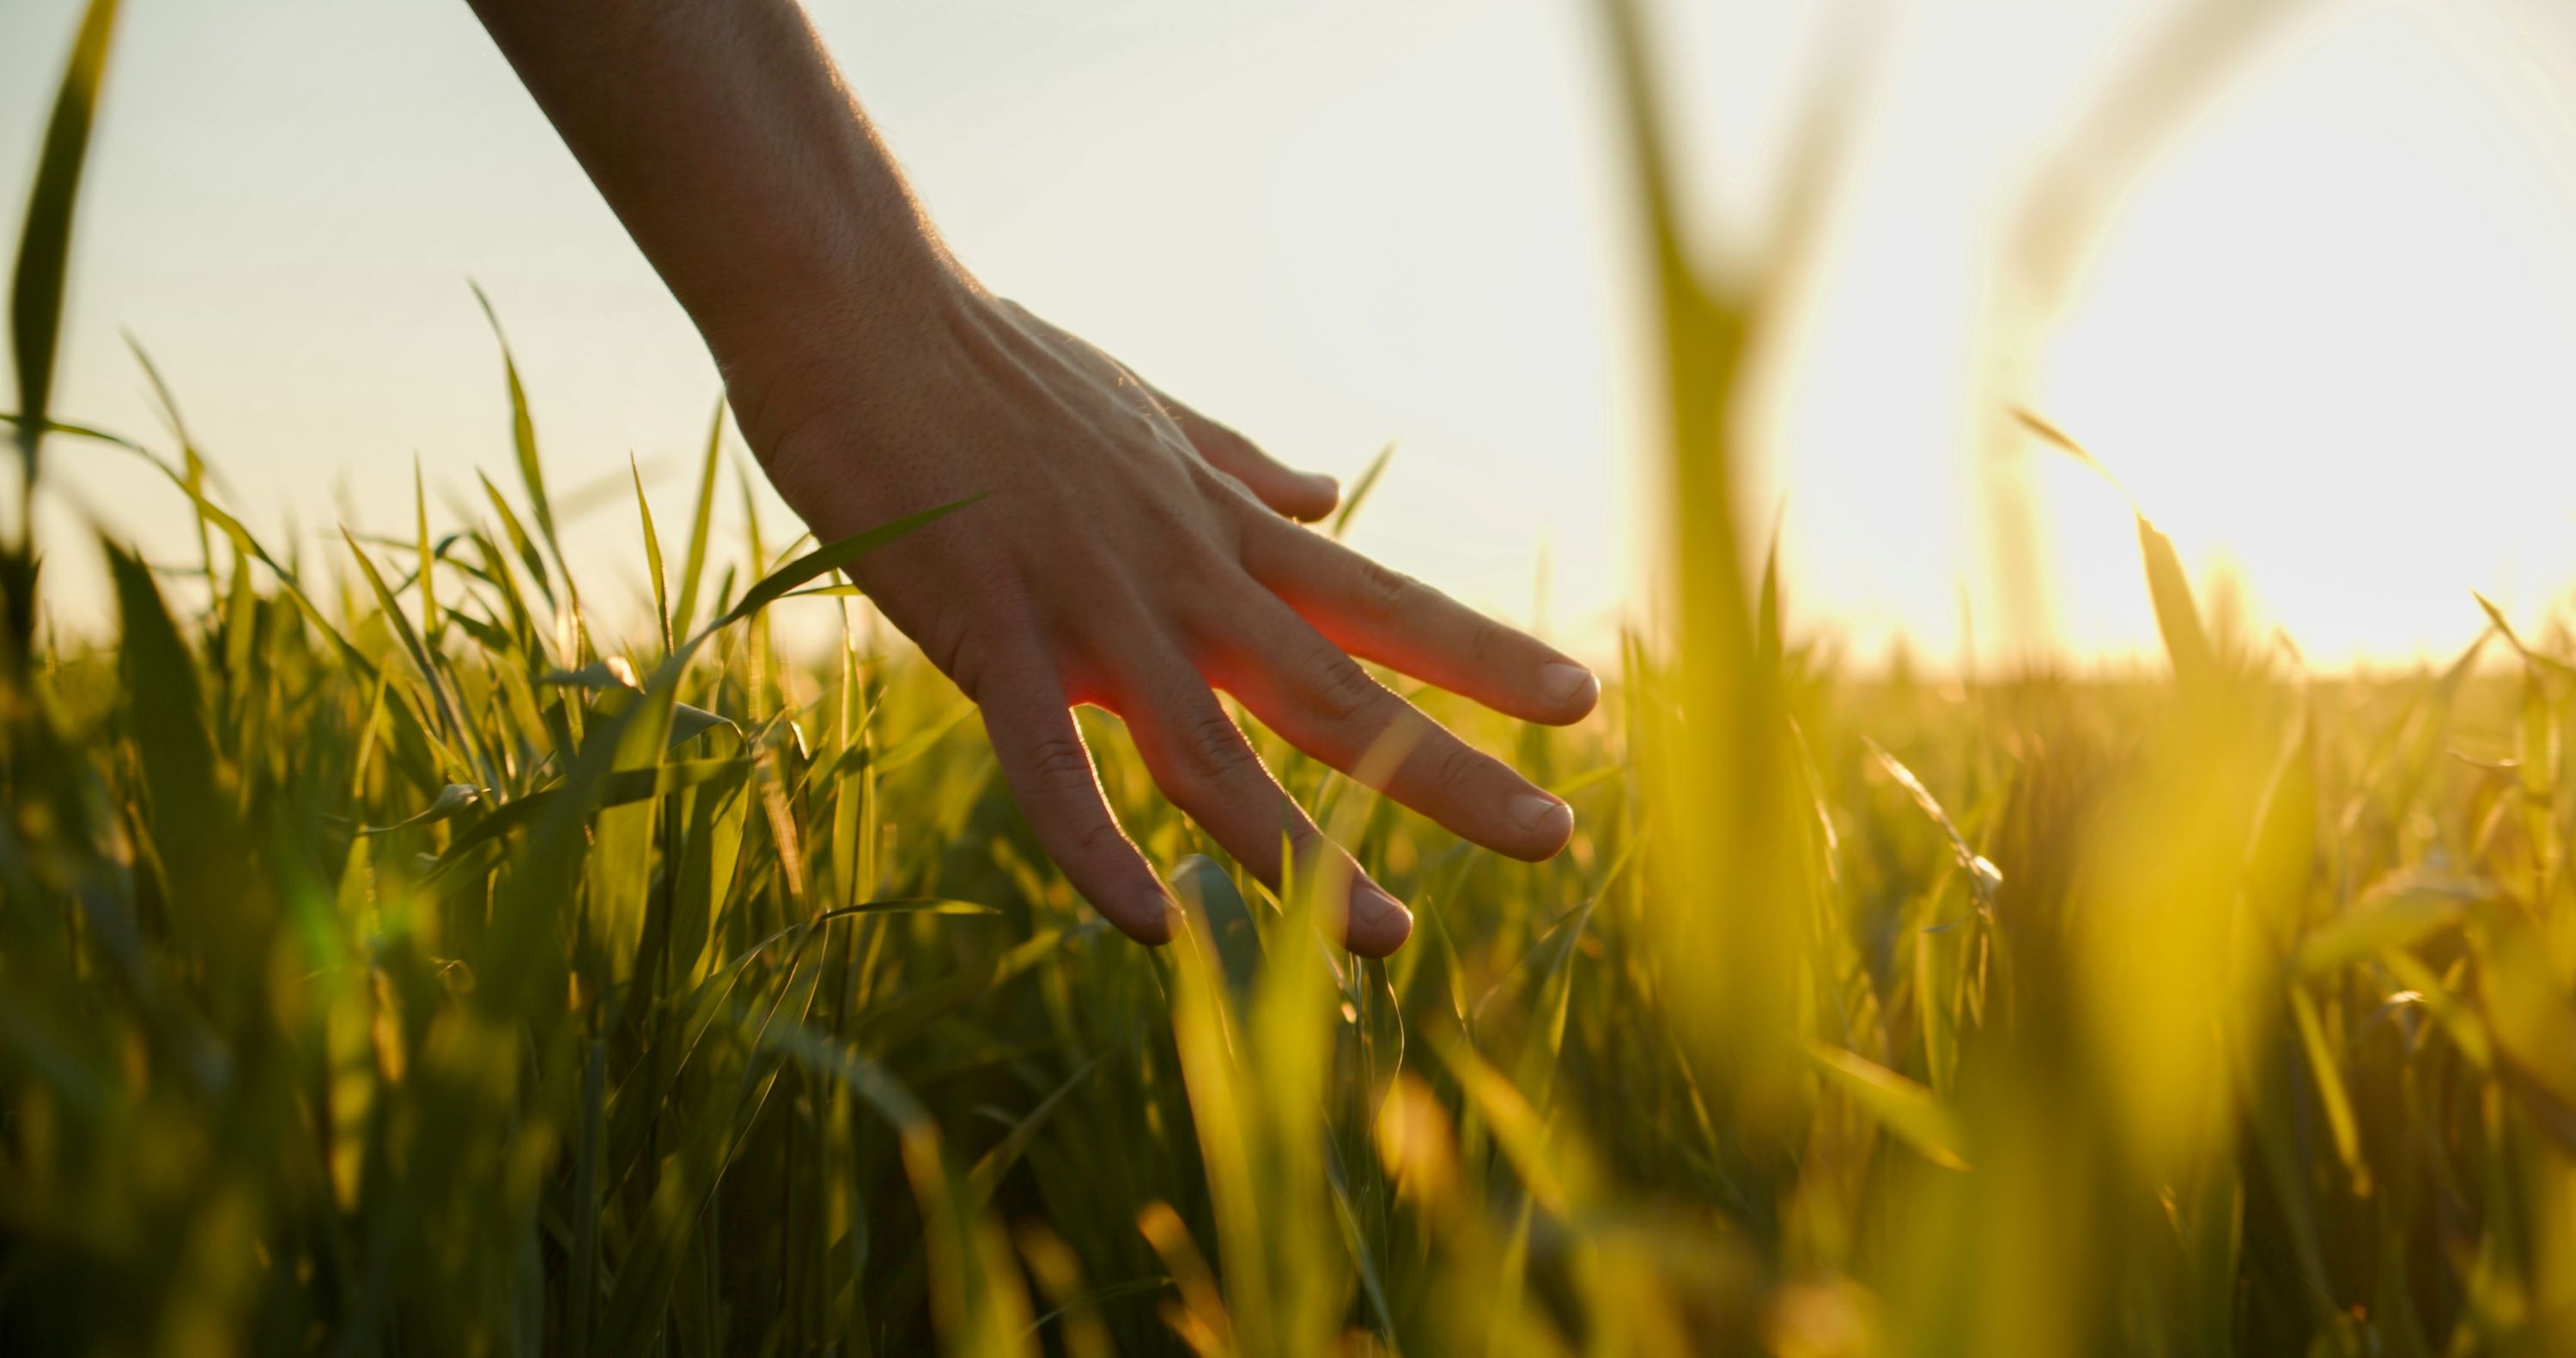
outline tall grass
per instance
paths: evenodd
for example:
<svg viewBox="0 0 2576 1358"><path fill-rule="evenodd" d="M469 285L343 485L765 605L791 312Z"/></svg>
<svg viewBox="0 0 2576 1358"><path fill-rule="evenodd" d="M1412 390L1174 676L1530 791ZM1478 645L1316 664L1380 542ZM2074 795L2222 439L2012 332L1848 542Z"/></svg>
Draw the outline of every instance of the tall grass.
<svg viewBox="0 0 2576 1358"><path fill-rule="evenodd" d="M1674 625L1633 641L1603 717L1570 733L1517 728L1430 693L1423 700L1577 804L1583 827L1567 855L1532 867L1478 852L1255 733L1294 791L1421 915L1416 942L1383 964L1322 945L1307 886L1263 892L1162 803L1112 730L1099 730L1108 795L1191 905L1174 945L1148 952L1103 929L1044 862L953 689L855 626L820 665L777 653L766 610L850 608L829 574L908 525L796 553L710 540L721 444L710 436L684 541L636 514L655 625L624 643L595 633L555 538L531 400L506 356L494 397L519 489L486 482L489 516L308 557L272 551L211 497L198 448L162 451L45 416L71 197L108 28L97 5L59 108L19 267L20 446L152 459L202 525L193 561L108 543L120 628L112 646L37 640L32 542L12 542L0 732L0 1351L18 1352L1595 1354L2562 1353L2576 1346L2575 793L2558 737L2576 699L2568 639L2522 637L2505 620L2444 672L2380 683L2313 678L2201 619L2171 548L2141 512L2142 565L2173 665L2154 679L1941 682L1844 670L1796 642L1736 526L1734 408L1789 259L1747 283L1704 277L1677 221L1639 14L1612 4L1666 339ZM1814 188L1781 228L1793 255Z"/></svg>

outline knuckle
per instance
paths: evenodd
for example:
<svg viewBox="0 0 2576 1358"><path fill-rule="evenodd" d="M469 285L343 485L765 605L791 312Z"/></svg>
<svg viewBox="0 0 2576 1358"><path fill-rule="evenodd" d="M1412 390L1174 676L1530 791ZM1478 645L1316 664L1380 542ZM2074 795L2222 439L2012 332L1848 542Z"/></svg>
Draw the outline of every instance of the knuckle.
<svg viewBox="0 0 2576 1358"><path fill-rule="evenodd" d="M1191 465L1181 479L1158 493L1140 499L1136 504L1138 522L1145 544L1163 551L1186 551L1204 538L1209 516L1207 509L1212 493L1218 489L1220 474L1201 465Z"/></svg>
<svg viewBox="0 0 2576 1358"><path fill-rule="evenodd" d="M1381 612L1393 612L1407 603L1419 586L1412 578L1370 558L1362 557L1358 559L1356 587L1363 601L1369 606Z"/></svg>
<svg viewBox="0 0 2576 1358"><path fill-rule="evenodd" d="M1078 581L1084 590L1112 590L1124 597L1133 584L1127 577L1128 553L1135 545L1085 535L1084 540L1064 545L1058 554L1064 574L1048 581L1045 585L1058 585ZM1148 536L1143 543L1150 548L1159 541L1159 536Z"/></svg>
<svg viewBox="0 0 2576 1358"><path fill-rule="evenodd" d="M1222 710L1213 708L1184 720L1178 733L1178 756L1187 775L1205 784L1226 780L1258 760L1239 729Z"/></svg>
<svg viewBox="0 0 2576 1358"><path fill-rule="evenodd" d="M1197 448L1212 460L1242 464L1266 463L1269 459L1245 436L1222 424L1191 412L1186 412L1181 424Z"/></svg>
<svg viewBox="0 0 2576 1358"><path fill-rule="evenodd" d="M1088 751L1078 737L1061 735L1043 738L1032 746L1026 756L1029 768L1042 786L1052 790L1061 790L1091 784L1094 774Z"/></svg>
<svg viewBox="0 0 2576 1358"><path fill-rule="evenodd" d="M1073 852L1079 859L1096 862L1103 861L1123 850L1128 842L1115 823L1105 816L1091 816L1074 833Z"/></svg>
<svg viewBox="0 0 2576 1358"><path fill-rule="evenodd" d="M1219 513L1219 522L1233 539L1234 559L1240 560L1243 525L1258 521L1259 516L1273 514L1256 488L1234 472L1221 468L1212 468L1205 472L1206 481L1202 488L1204 497Z"/></svg>
<svg viewBox="0 0 2576 1358"><path fill-rule="evenodd" d="M1283 812L1280 838L1284 843L1291 863L1306 871L1311 871L1329 855L1339 852L1321 831L1302 816Z"/></svg>
<svg viewBox="0 0 2576 1358"><path fill-rule="evenodd" d="M1362 667L1336 651L1321 662L1312 693L1322 716L1336 724L1354 723L1373 713L1379 705L1385 691Z"/></svg>
<svg viewBox="0 0 2576 1358"><path fill-rule="evenodd" d="M1177 514L1145 543L1138 563L1125 568L1138 579L1134 587L1139 600L1203 594L1242 572L1231 516L1223 513ZM1202 501L1202 509L1216 506L1228 492L1222 487L1211 486L1211 498Z"/></svg>
<svg viewBox="0 0 2576 1358"><path fill-rule="evenodd" d="M969 699L981 705L988 695L991 671L980 648L967 645L967 628L962 625L940 626L927 634L922 644L924 655L938 671L948 676Z"/></svg>
<svg viewBox="0 0 2576 1358"><path fill-rule="evenodd" d="M1204 531L1191 536L1185 548L1188 567L1199 581L1215 581L1242 576L1240 523L1244 513L1258 510L1257 501L1238 486L1227 486L1216 503L1228 511L1215 515Z"/></svg>
<svg viewBox="0 0 2576 1358"><path fill-rule="evenodd" d="M1011 644L1032 631L1013 589L1006 581L969 579L959 582L953 595L957 606L937 610L915 628L909 616L892 619L917 641L926 659L979 705L989 696L992 685L1012 675L1014 667L1026 664L1026 657L1014 651Z"/></svg>
<svg viewBox="0 0 2576 1358"><path fill-rule="evenodd" d="M1275 580L1284 572L1302 573L1319 539L1311 530L1266 510L1239 517L1238 568L1276 592Z"/></svg>
<svg viewBox="0 0 2576 1358"><path fill-rule="evenodd" d="M1459 793L1469 791L1485 780L1490 764L1484 756L1457 740L1443 740L1432 753L1430 776L1434 787L1443 792Z"/></svg>

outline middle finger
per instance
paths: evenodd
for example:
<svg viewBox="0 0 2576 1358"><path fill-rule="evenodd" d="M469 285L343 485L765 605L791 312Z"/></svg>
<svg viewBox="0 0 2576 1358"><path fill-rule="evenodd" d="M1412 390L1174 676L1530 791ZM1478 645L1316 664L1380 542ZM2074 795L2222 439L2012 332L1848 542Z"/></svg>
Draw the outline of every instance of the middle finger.
<svg viewBox="0 0 2576 1358"><path fill-rule="evenodd" d="M1247 579L1229 603L1206 660L1212 677L1294 745L1344 773L1384 792L1464 838L1525 861L1544 860L1562 849L1572 836L1571 807L1467 743L1379 683L1348 655L1277 598Z"/></svg>

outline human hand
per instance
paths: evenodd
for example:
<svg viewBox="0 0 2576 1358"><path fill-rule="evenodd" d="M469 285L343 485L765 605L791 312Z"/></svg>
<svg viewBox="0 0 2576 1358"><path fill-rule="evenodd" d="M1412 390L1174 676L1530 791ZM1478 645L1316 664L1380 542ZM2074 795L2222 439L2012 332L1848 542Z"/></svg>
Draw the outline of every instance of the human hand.
<svg viewBox="0 0 2576 1358"><path fill-rule="evenodd" d="M1378 683L1352 657L1378 662L1516 717L1559 725L1581 719L1596 704L1598 680L1569 658L1299 525L1335 508L1335 483L1281 466L1238 435L1147 386L1098 350L958 278L896 326L879 317L845 335L801 336L725 363L744 429L784 498L827 541L930 505L986 497L861 562L857 580L886 616L979 706L1002 769L1042 845L1084 897L1127 935L1150 944L1168 939L1170 897L1159 876L1116 825L1069 707L1087 702L1120 714L1159 788L1263 882L1278 885L1284 840L1298 856L1330 855L1349 875L1346 941L1355 952L1382 957L1410 936L1412 916L1323 836L1274 780L1211 690L1227 691L1292 744L1481 845L1533 862L1560 851L1574 829L1571 808L1453 735Z"/></svg>

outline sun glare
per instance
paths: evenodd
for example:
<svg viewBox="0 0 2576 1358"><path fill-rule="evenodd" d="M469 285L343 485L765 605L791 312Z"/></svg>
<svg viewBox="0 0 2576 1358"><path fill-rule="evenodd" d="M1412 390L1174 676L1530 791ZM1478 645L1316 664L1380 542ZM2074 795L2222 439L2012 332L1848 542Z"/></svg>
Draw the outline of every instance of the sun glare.
<svg viewBox="0 0 2576 1358"><path fill-rule="evenodd" d="M2546 127L2538 93L2495 80L2474 46L2422 15L2390 7L2342 21L2285 51L2220 107L2136 188L2048 357L2041 397L2050 413L2107 460L2194 565L2238 576L2255 608L2318 662L2395 661L2457 649L2484 625L2472 588L2528 614L2545 609L2576 575L2576 460L2571 460L2567 373L2576 370L2576 279L2564 242L2576 238L2566 144ZM2079 649L2119 649L2153 642L2124 519L2087 477L2049 467L2041 499L2061 563L2060 620Z"/></svg>
<svg viewBox="0 0 2576 1358"><path fill-rule="evenodd" d="M2003 596L2035 572L2050 652L2082 661L2146 658L2158 649L2126 500L2075 462L2009 435L2009 406L2035 407L2100 454L2208 584L2240 592L2254 626L2285 635L2312 664L2400 663L2457 650L2482 626L2472 589L2536 619L2576 580L2576 487L2564 374L2576 369L2576 145L2566 92L2501 20L2481 26L2424 6L2310 7L2184 114L2105 207L2061 299L2035 322L1966 261L2012 269L2012 212L2046 154L2086 155L2036 139L2110 80L2097 71L2046 97L2007 92L2030 54L1961 51L1928 32L1896 53L1797 347L1775 398L1775 483L1748 514L1785 505L1784 551L1802 616L1864 656L1901 641L1942 661L1962 653L1963 611L1989 657L2012 647ZM1997 559L1986 477L2026 476L2036 560ZM2027 363L2000 382L1979 351L2002 331L2028 345Z"/></svg>

